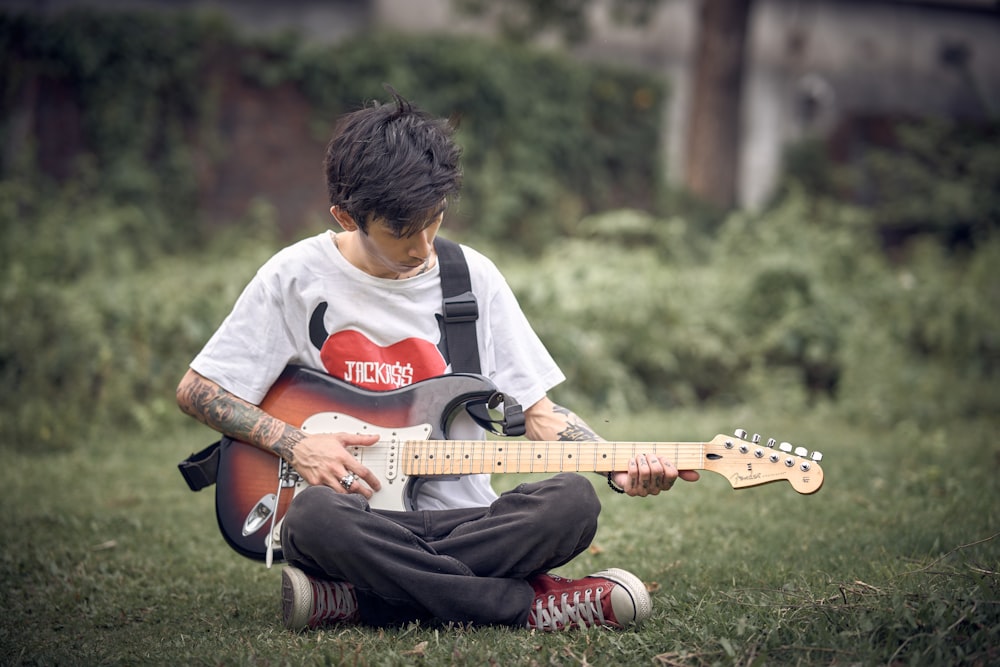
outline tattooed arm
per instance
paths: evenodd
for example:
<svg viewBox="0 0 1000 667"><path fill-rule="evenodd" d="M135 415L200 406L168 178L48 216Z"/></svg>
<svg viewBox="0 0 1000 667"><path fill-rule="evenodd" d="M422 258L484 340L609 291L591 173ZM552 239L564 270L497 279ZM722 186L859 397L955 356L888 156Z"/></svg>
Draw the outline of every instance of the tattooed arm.
<svg viewBox="0 0 1000 667"><path fill-rule="evenodd" d="M208 426L233 438L272 452L291 464L295 462L294 452L296 445L305 437L303 432L269 415L258 407L233 395L214 382L189 369L177 389L177 402L182 411Z"/></svg>
<svg viewBox="0 0 1000 667"><path fill-rule="evenodd" d="M353 486L351 490L369 498L380 486L376 476L346 451L349 446L374 444L378 439L378 435L364 436L343 433L335 434L309 434L270 415L258 407L232 394L216 383L189 369L177 388L177 402L182 411L217 431L280 456L290 464L311 484L324 484L339 492L345 491L338 481L350 471L368 484Z"/></svg>
<svg viewBox="0 0 1000 667"><path fill-rule="evenodd" d="M553 441L603 441L580 417L570 410L554 403L549 398L544 398L525 410L527 437L532 440ZM697 471L678 471L667 459L651 454L640 454L630 461L627 471L614 472L611 479L629 495L634 496L656 495L663 490L669 490L678 477L688 481L698 480Z"/></svg>

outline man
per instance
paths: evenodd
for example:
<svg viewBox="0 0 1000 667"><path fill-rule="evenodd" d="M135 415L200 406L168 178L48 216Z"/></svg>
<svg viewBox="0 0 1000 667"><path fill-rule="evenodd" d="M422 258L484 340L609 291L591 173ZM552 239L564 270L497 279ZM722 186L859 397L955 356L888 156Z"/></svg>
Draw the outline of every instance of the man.
<svg viewBox="0 0 1000 667"><path fill-rule="evenodd" d="M394 104L370 106L341 118L324 160L332 215L342 231L324 233L286 247L265 264L249 284L222 325L192 363L176 392L182 410L222 433L281 456L311 485L295 497L281 524L283 615L290 629L356 621L378 626L420 621L510 625L548 630L590 626L627 627L650 615L649 597L638 577L614 568L575 581L547 574L585 550L595 534L600 506L590 481L573 473L526 484L497 498L487 475L423 478L411 512L373 511L367 502L381 489L381 481L345 448L372 445L379 436L344 433L308 433L256 407L287 364L300 364L373 390L393 389L450 371L442 349L440 272L433 244L448 203L460 190L459 152L447 123L421 111L393 92ZM565 378L526 321L502 275L485 256L462 246L480 311L476 325L482 373L525 406L526 435L533 440L597 440L597 436L576 414L551 402L546 393ZM645 496L669 489L677 478L697 480L696 471L678 472L668 461L653 455L636 457L625 470L608 475L608 482L631 496Z"/></svg>

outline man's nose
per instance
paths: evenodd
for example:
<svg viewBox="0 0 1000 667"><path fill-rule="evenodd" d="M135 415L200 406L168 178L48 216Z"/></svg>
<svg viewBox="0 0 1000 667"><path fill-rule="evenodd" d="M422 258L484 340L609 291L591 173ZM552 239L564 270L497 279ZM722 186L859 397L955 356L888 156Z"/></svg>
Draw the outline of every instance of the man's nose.
<svg viewBox="0 0 1000 667"><path fill-rule="evenodd" d="M411 246L409 254L413 257L420 259L425 259L431 255L435 232L429 229L425 229L413 236L413 243Z"/></svg>

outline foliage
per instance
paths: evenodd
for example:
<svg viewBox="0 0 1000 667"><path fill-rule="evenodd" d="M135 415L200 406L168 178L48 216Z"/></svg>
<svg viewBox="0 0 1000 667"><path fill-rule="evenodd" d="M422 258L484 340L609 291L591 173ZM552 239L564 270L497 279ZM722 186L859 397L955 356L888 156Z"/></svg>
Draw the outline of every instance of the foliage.
<svg viewBox="0 0 1000 667"><path fill-rule="evenodd" d="M906 237L917 233L933 236L949 244L977 242L1000 228L1000 122L979 126L936 120L900 125L897 129L898 146L871 151L849 175L849 184L855 192L864 189L866 203L878 211L875 220L884 234Z"/></svg>
<svg viewBox="0 0 1000 667"><path fill-rule="evenodd" d="M52 16L0 14L0 79L6 81L0 113L0 133L10 146L3 172L7 176L24 171L19 162L41 148L24 140L17 114L34 114L28 90L68 91L65 105L82 113L82 151L93 156L108 194L125 201L158 205L169 214L178 230L198 223L199 174L210 172L212 157L227 148L223 122L226 100L218 98L219 76L239 76L247 83L282 94L297 90L311 101L318 134L326 135L331 119L372 99L386 100L385 81L432 113L456 119L467 184L454 224L493 238L518 238L528 249L548 241L573 224L580 213L623 205L648 205L655 200L659 181L657 143L665 90L659 78L647 74L601 65L584 66L559 55L467 38L443 36L364 35L333 46L312 44L291 34L251 39L238 36L219 19L197 13L156 14L78 10ZM54 158L46 152L42 166L63 178L74 173L73 165L49 165ZM54 151L63 160L74 159L71 146ZM39 137L58 144L63 137Z"/></svg>
<svg viewBox="0 0 1000 667"><path fill-rule="evenodd" d="M849 164L834 163L824 143L812 139L788 148L786 159L786 182L801 185L810 195L855 203L871 211L871 221L886 246L900 246L914 238L929 237L949 247L976 245L1000 229L1000 123L995 121L978 123L924 119L917 121L900 122L892 126L891 145L872 146Z"/></svg>
<svg viewBox="0 0 1000 667"><path fill-rule="evenodd" d="M48 198L45 185L13 180L0 184L0 307L6 315L0 323L0 408L6 416L0 431L5 447L33 446L45 449L74 446L107 425L148 431L176 412L170 391L191 357L218 324L275 239L272 217L264 210L245 223L240 245L227 236L218 239L205 254L184 258L164 254L158 229L168 229L162 211L114 202L99 192L69 189ZM226 254L225 263L215 259Z"/></svg>
<svg viewBox="0 0 1000 667"><path fill-rule="evenodd" d="M218 45L232 36L221 22L198 14L181 13L167 20L155 13L104 13L87 10L70 10L56 17L0 12L0 80L6 82L0 92L0 130L7 146L2 173L6 178L37 166L34 153L46 145L46 166L53 174L100 178L102 193L138 206L157 206L170 216L175 232L191 231L197 194L196 169L189 143L206 101L201 75L218 55ZM24 130L41 121L32 118L23 126L19 116L46 116L40 110L55 106L60 114L51 137L33 137ZM71 109L79 112L78 129Z"/></svg>
<svg viewBox="0 0 1000 667"><path fill-rule="evenodd" d="M546 2L536 2L529 0L509 0L503 3L492 3L487 0L453 0L453 4L461 11L472 16L488 16L497 24L499 32L507 39L524 42L547 32L555 31L567 42L573 44L584 41L591 33L590 10L595 3L590 0L550 0ZM607 8L612 17L621 23L645 24L661 0L619 0Z"/></svg>
<svg viewBox="0 0 1000 667"><path fill-rule="evenodd" d="M289 62L298 57L302 86L323 116L355 108L363 98L385 99L383 82L387 82L429 111L456 121L466 175L461 204L452 224L484 238L513 239L524 248L534 248L551 241L576 222L581 212L599 210L630 202L648 204L653 200L659 178L657 152L648 150L656 141L664 86L645 74L603 66L582 67L558 55L455 37L425 39L383 35L281 59Z"/></svg>
<svg viewBox="0 0 1000 667"><path fill-rule="evenodd" d="M959 258L926 243L903 268L885 261L861 212L793 196L778 208L758 216L732 215L710 241L681 219L661 220L635 210L610 212L583 220L576 236L532 259L509 246L478 245L497 259L534 326L570 379L555 392L561 402L624 414L645 408L745 403L782 405L786 410L804 410L817 403L834 402L845 416L880 425L908 421L919 425L995 413L998 401L992 389L1000 372L1000 294L990 272L1000 258L1000 243L992 239ZM0 324L0 406L13 417L3 423L4 441L9 445L31 442L48 447L68 446L103 422L150 428L173 416L172 389L184 367L221 320L254 270L278 246L273 217L263 203L240 236L228 235L185 257L164 256L140 230L150 227L152 212L72 192L43 205L12 181L0 190L5 221L22 214L35 222L29 239L22 224L3 224L3 311L20 315Z"/></svg>
<svg viewBox="0 0 1000 667"><path fill-rule="evenodd" d="M865 212L795 196L762 215L731 215L711 241L692 231L683 220L660 220L632 211L610 212L583 222L580 236L551 249L530 264L507 258L500 260L534 325L570 378L557 392L569 403L621 410L644 407L770 401L800 410L819 401L834 401L851 417L886 424L908 419L924 425L938 420L992 414L999 407L992 387L998 379L1000 295L987 267L997 262L997 240L986 240L968 256L950 256L929 243L904 267L893 267L880 252Z"/></svg>
<svg viewBox="0 0 1000 667"><path fill-rule="evenodd" d="M994 388L1000 375L1000 292L992 271L1000 257L1000 240L993 234L968 254L946 254L938 244L925 239L914 249L912 261L889 271L880 281L869 283L863 296L869 301L870 316L851 327L847 344L857 360L843 387L843 405L849 412L888 424L906 420L926 426L948 418L965 418L996 413L999 403Z"/></svg>

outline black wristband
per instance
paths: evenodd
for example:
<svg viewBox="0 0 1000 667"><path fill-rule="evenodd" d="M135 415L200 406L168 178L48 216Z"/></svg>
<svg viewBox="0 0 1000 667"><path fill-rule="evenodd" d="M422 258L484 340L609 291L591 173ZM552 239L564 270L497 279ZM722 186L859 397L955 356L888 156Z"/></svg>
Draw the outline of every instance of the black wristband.
<svg viewBox="0 0 1000 667"><path fill-rule="evenodd" d="M615 484L612 478L613 472L609 472L607 476L608 484L610 488L614 491L619 494L625 494L625 490Z"/></svg>

